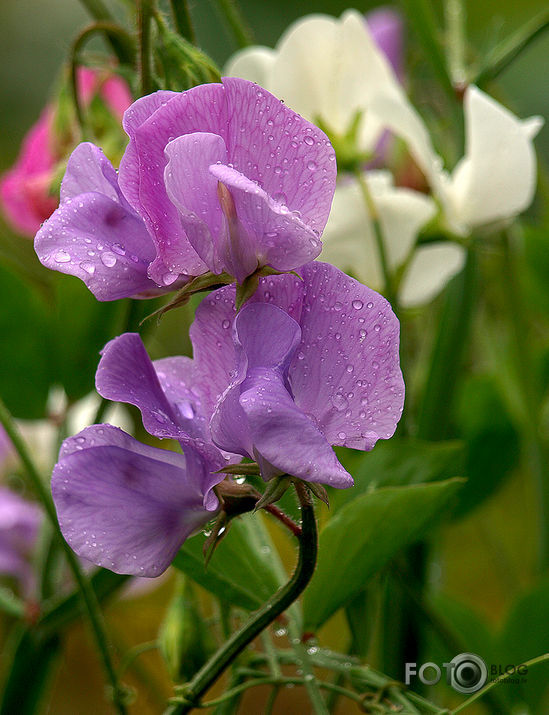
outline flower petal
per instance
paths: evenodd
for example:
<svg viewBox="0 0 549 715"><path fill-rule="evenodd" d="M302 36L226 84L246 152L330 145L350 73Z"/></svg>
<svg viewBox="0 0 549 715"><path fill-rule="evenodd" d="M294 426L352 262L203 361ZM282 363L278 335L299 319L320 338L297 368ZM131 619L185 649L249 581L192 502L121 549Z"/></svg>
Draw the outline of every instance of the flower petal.
<svg viewBox="0 0 549 715"><path fill-rule="evenodd" d="M94 192L99 193L118 203L126 204L118 185L118 177L115 169L99 147L89 142L83 142L76 147L69 158L66 171L61 184L61 203L85 193Z"/></svg>
<svg viewBox="0 0 549 715"><path fill-rule="evenodd" d="M322 259L353 275L371 288L383 290L384 282L378 249L373 226L357 181L351 178L338 184L330 217L324 233ZM432 199L412 190L393 186L390 173L381 171L369 171L364 176L377 210L384 240L385 250L390 270L395 271L407 258L414 245L419 231L435 214L435 205Z"/></svg>
<svg viewBox="0 0 549 715"><path fill-rule="evenodd" d="M54 270L76 276L82 280L98 300L106 301L142 294L155 294L159 287L147 277L147 266L154 256L154 249L149 235L141 220L128 208L100 193L90 192L65 201L42 227L36 235L35 250L42 264Z"/></svg>
<svg viewBox="0 0 549 715"><path fill-rule="evenodd" d="M291 211L299 211L304 223L320 235L327 221L334 191L337 171L334 151L327 137L322 131L286 106L266 91L250 82L235 78L223 78L223 85L226 95L228 123L227 147L230 161L236 170L249 179L258 183L275 201L286 204Z"/></svg>
<svg viewBox="0 0 549 715"><path fill-rule="evenodd" d="M211 512L203 508L204 496L202 482L208 466L197 460L190 447L188 457L141 445L128 435L108 425L91 427L95 436L100 428L104 431L101 443L93 442L92 446L87 445L88 434L86 430L71 441L82 440L80 450L66 449L54 469L52 480L52 491L61 529L66 540L79 556L119 573L153 577L163 572L171 562L183 541L194 531L211 518Z"/></svg>
<svg viewBox="0 0 549 715"><path fill-rule="evenodd" d="M200 413L195 396L184 385L180 385L173 401L169 400L161 385L157 372L147 353L139 335L135 333L126 333L110 341L105 347L96 374L96 389L106 399L132 404L140 409L145 429L156 437L177 439L201 432L201 419L196 424L196 416ZM162 365L158 368L164 375L163 380L166 380L166 365ZM185 399L185 405L179 411L176 404ZM185 358L180 358L181 365Z"/></svg>
<svg viewBox="0 0 549 715"><path fill-rule="evenodd" d="M530 205L535 190L536 174L536 160L532 139L541 124L530 120L522 121L497 102L474 86L469 86L464 97L466 135L466 150L464 158L457 164L447 186L445 200L449 221L463 232L464 225L473 227L515 216Z"/></svg>
<svg viewBox="0 0 549 715"><path fill-rule="evenodd" d="M224 73L225 77L234 77L243 78L253 82L262 87L267 87L270 77L270 72L275 59L275 52L270 48L258 46L253 46L242 49L233 55L225 66Z"/></svg>
<svg viewBox="0 0 549 715"><path fill-rule="evenodd" d="M227 268L240 282L258 267L267 265L279 270L292 270L315 258L321 251L321 242L313 230L303 222L297 213L291 212L285 204L275 200L253 181L234 169L227 166L214 164L210 169L211 174L228 188L234 202L238 224L237 231L240 235L237 242L231 237L230 260L224 261Z"/></svg>
<svg viewBox="0 0 549 715"><path fill-rule="evenodd" d="M165 146L176 137L195 132L207 132L226 137L226 104L222 85L213 83L196 87L182 93L177 93L170 101L165 102L134 130L130 143L134 152L123 166L125 172L130 160L138 165L138 211L143 217L155 239L159 255L160 263L155 262L150 269L151 276L162 284L163 276L158 274L159 266L164 264L174 274L200 275L208 268L192 247L181 225L178 211L168 197L164 184L164 171L168 160L164 153Z"/></svg>
<svg viewBox="0 0 549 715"><path fill-rule="evenodd" d="M305 295L301 320L302 340L290 367L289 377L296 404L308 415L312 416L330 444L341 445L366 450L371 449L379 438L389 438L394 432L402 411L404 396L404 385L399 364L399 323L389 304L383 297L344 274L329 264L314 262L302 268Z"/></svg>
<svg viewBox="0 0 549 715"><path fill-rule="evenodd" d="M410 265L405 272L399 291L400 300L403 307L414 307L428 302L436 296L453 276L460 272L464 265L466 253L464 248L458 244L446 242L446 243L424 245L419 247L416 251Z"/></svg>
<svg viewBox="0 0 549 715"><path fill-rule="evenodd" d="M210 171L210 165L227 162L227 152L225 143L221 136L212 133L197 132L181 136L167 144L165 151L168 161L165 169L164 178L167 193L171 201L178 209L181 223L192 246L211 271L220 273L227 268L223 262L226 240L226 221L219 201L217 188L218 180Z"/></svg>
<svg viewBox="0 0 549 715"><path fill-rule="evenodd" d="M255 371L243 383L240 398L240 404L247 418L256 456L260 455L262 462L266 461L282 473L286 473L308 481L324 483L337 488L345 488L353 485L352 478L341 465L337 459L329 443L310 418L297 406L284 385L282 375L274 370L264 369Z"/></svg>

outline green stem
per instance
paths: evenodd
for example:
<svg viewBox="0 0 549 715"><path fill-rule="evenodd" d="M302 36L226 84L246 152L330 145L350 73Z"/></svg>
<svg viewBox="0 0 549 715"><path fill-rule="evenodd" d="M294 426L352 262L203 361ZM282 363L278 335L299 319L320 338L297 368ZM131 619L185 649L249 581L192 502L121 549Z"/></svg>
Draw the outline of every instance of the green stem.
<svg viewBox="0 0 549 715"><path fill-rule="evenodd" d="M142 96L150 94L152 90L151 56L151 20L153 13L152 0L139 0L138 4L137 17L139 48L139 65L140 87L140 95Z"/></svg>
<svg viewBox="0 0 549 715"><path fill-rule="evenodd" d="M517 667L514 672L505 675L491 682L470 697L464 702L456 708L451 711L450 715L454 715L464 710L482 697L493 688L501 682L512 676L519 668L524 667L529 668L543 662L549 661L549 653L548 653L530 660Z"/></svg>
<svg viewBox="0 0 549 715"><path fill-rule="evenodd" d="M196 36L188 1L186 0L170 0L171 7L175 25L179 34L193 44L196 44Z"/></svg>
<svg viewBox="0 0 549 715"><path fill-rule="evenodd" d="M175 705L166 712L180 715L190 712L194 707L198 707L200 699L244 648L250 643L298 598L311 579L316 565L317 551L317 529L312 499L307 489L303 484L295 483L295 488L301 505L302 523L302 535L299 541L299 557L297 567L289 582L273 595L251 618L239 631L235 632L198 672L184 688L185 701Z"/></svg>
<svg viewBox="0 0 549 715"><path fill-rule="evenodd" d="M502 232L504 295L507 313L513 337L509 342L517 384L521 396L524 431L527 441L530 462L538 493L539 523L539 540L538 555L539 569L542 574L549 565L549 482L548 451L540 433L540 408L535 381L534 361L531 353L529 331L524 319L526 313L522 293L516 273L516 266L520 262L510 232Z"/></svg>
<svg viewBox="0 0 549 715"><path fill-rule="evenodd" d="M444 6L446 26L447 48L448 65L451 81L454 86L462 86L466 83L467 77L466 64L465 60L466 14L463 0L445 0Z"/></svg>
<svg viewBox="0 0 549 715"><path fill-rule="evenodd" d="M134 54L132 38L123 28L113 22L105 20L100 20L83 29L73 42L70 54L71 82L72 97L76 115L83 139L86 137L86 123L80 100L80 95L77 76L77 69L80 63L79 58L79 53L88 40L96 34L104 34L109 39L117 38L117 41L126 46L131 62Z"/></svg>
<svg viewBox="0 0 549 715"><path fill-rule="evenodd" d="M377 209L366 180L364 173L358 168L354 173L359 185L373 228L385 286L385 294L392 306L395 313L398 315L398 309L397 298L394 290L392 277L389 265L383 233Z"/></svg>
<svg viewBox="0 0 549 715"><path fill-rule="evenodd" d="M545 10L525 24L514 33L505 41L500 44L487 58L484 65L475 78L474 83L481 87L495 79L537 38L549 28L549 10Z"/></svg>
<svg viewBox="0 0 549 715"><path fill-rule="evenodd" d="M40 475L31 458L26 446L21 437L13 419L2 400L0 398L0 422L18 454L21 461L26 470L35 492L43 506L64 551L70 569L79 588L106 677L112 689L112 695L115 706L120 715L125 715L126 709L123 700L123 691L119 684L113 663L111 658L109 645L102 616L95 593L85 575L76 556L63 537L58 524L55 508L49 493Z"/></svg>
<svg viewBox="0 0 549 715"><path fill-rule="evenodd" d="M136 658L142 654L158 648L158 641L156 640L139 644L133 647L126 652L121 660L118 670L118 675L120 679L125 671L130 667L131 667Z"/></svg>
<svg viewBox="0 0 549 715"><path fill-rule="evenodd" d="M243 16L241 11L237 4L236 0L217 0L217 4L222 14L230 27L239 48L244 48L253 44L253 35Z"/></svg>
<svg viewBox="0 0 549 715"><path fill-rule="evenodd" d="M128 36L125 32L125 37L121 37L119 33L109 33L107 38L116 56L121 64L132 64L133 60L133 51L131 46L127 40ZM101 0L80 0L91 16L99 23L105 23L111 25L115 25L115 19L108 9Z"/></svg>
<svg viewBox="0 0 549 715"><path fill-rule="evenodd" d="M265 677L243 683L228 691L223 696L203 703L196 707L205 708L213 707L223 703L237 695L251 688L268 685L273 685L276 687L282 687L290 685L297 685L306 686L307 680L302 677L289 677L282 676L278 677ZM327 690L334 691L362 705L365 699L360 695L348 689L326 682L320 682L319 686Z"/></svg>

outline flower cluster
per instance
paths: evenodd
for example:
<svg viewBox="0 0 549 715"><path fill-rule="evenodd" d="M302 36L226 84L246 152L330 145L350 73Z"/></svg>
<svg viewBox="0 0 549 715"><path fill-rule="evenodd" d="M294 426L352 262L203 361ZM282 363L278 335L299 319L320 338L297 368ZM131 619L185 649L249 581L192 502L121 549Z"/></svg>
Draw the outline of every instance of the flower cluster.
<svg viewBox="0 0 549 715"><path fill-rule="evenodd" d="M44 265L81 277L100 301L169 291L209 272L214 282L226 282L201 302L190 330L195 358L173 357L152 362L138 334L123 334L105 346L96 374L96 388L104 398L137 406L148 434L180 444L177 452L144 445L111 425L95 425L64 441L51 481L61 529L78 555L118 572L154 577L167 568L184 539L211 519L224 506L218 486L228 475L222 471L245 457L255 461L265 482L283 475L344 489L354 483L332 449L336 444L366 451L393 434L403 408L404 386L399 365L399 324L387 300L331 265L314 261L321 249L320 236L328 218L336 179L335 153L325 134L257 85L241 79L225 79L222 84L202 85L182 93L160 91L136 101L124 114L124 125L130 139L118 173L96 145L84 142L71 155L61 187L61 205L37 233L35 248ZM256 289L238 311L237 285L256 274Z"/></svg>

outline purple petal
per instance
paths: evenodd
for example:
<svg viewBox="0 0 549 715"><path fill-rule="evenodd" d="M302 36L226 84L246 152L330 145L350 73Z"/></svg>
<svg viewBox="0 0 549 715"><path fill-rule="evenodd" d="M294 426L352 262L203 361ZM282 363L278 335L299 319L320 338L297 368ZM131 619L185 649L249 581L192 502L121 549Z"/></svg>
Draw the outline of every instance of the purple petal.
<svg viewBox="0 0 549 715"><path fill-rule="evenodd" d="M164 178L167 194L179 212L181 223L191 244L210 270L219 274L225 269L224 258L226 238L226 221L219 202L217 187L218 181L210 171L210 166L220 162L227 163L227 153L225 143L220 135L202 132L197 132L179 137L166 145L165 152L169 160L165 170Z"/></svg>
<svg viewBox="0 0 549 715"><path fill-rule="evenodd" d="M404 385L399 364L399 323L388 302L381 296L327 263L313 262L302 269L305 286L305 296L301 322L302 342L290 367L289 377L296 404L308 415L313 415L327 440L332 444L367 450L371 449L379 438L389 438L394 432L401 415L404 398Z"/></svg>
<svg viewBox="0 0 549 715"><path fill-rule="evenodd" d="M254 444L247 418L240 404L241 385L249 373L254 371L258 368L267 367L283 373L289 363L302 335L299 326L286 312L275 306L257 303L244 306L235 319L234 338L237 347L236 352L233 347L234 362L237 366L232 382L224 392L213 414L211 421L212 436L216 444L226 451L254 458Z"/></svg>
<svg viewBox="0 0 549 715"><path fill-rule="evenodd" d="M123 119L123 126L130 139L129 143L121 160L119 174L119 185L130 205L139 213L140 202L139 195L139 159L134 140L136 130L158 109L176 96L177 92L162 90L155 93L139 98L125 111Z"/></svg>
<svg viewBox="0 0 549 715"><path fill-rule="evenodd" d="M147 352L139 335L135 333L126 333L110 341L103 350L96 374L96 390L104 397L110 400L132 404L140 409L145 429L156 437L177 439L201 432L202 420L195 421L196 415L201 413L197 401L185 384L181 384L175 394L170 394L170 401L161 385L157 372ZM160 361L159 369L163 376L164 384L173 385L175 363L170 364ZM186 378L191 367L186 362L185 358L179 358L177 368L183 368ZM176 405L182 402L186 403L178 409Z"/></svg>
<svg viewBox="0 0 549 715"><path fill-rule="evenodd" d="M157 576L167 568L185 539L211 518L212 513L203 506L205 499L204 481L209 478L209 466L189 447L180 455L140 444L130 436L109 425L94 425L70 440L70 445L64 447L52 477L52 491L61 529L66 540L78 555L115 572L152 577Z"/></svg>
<svg viewBox="0 0 549 715"><path fill-rule="evenodd" d="M275 370L264 369L254 371L242 384L240 403L247 417L256 455L260 455L262 463L267 462L282 473L287 473L308 481L325 483L337 488L346 488L353 485L353 479L340 464L328 441L314 423L296 404L284 385L282 375Z"/></svg>
<svg viewBox="0 0 549 715"><path fill-rule="evenodd" d="M138 217L118 203L99 193L87 193L64 202L44 224L36 235L35 250L42 264L51 269L78 277L83 281L98 300L105 301L134 296L139 294L152 295L157 294L158 286L147 277L147 267L154 255L154 248L145 227Z"/></svg>
<svg viewBox="0 0 549 715"><path fill-rule="evenodd" d="M61 186L61 203L85 193L94 192L100 193L118 203L125 203L118 185L118 177L114 168L101 149L92 143L86 142L78 145L72 153L68 161L66 171Z"/></svg>
<svg viewBox="0 0 549 715"><path fill-rule="evenodd" d="M230 261L226 261L227 270L241 282L248 275L259 266L267 265L279 270L292 270L315 258L321 252L321 243L314 231L302 221L296 212L291 212L285 204L272 198L259 185L231 167L215 164L210 169L212 175L229 189L234 203L238 225L236 231L241 237L235 249Z"/></svg>
<svg viewBox="0 0 549 715"><path fill-rule="evenodd" d="M292 211L299 211L304 223L320 235L327 221L334 191L337 171L334 151L327 137L321 130L287 107L267 91L248 81L235 78L222 78L228 106L227 114L229 118L227 144L230 161L236 169L249 179L258 183L274 201L285 204Z"/></svg>
<svg viewBox="0 0 549 715"><path fill-rule="evenodd" d="M195 132L207 132L220 135L223 139L226 132L226 106L222 84L208 84L196 87L175 96L156 111L138 127L134 131L130 143L136 151L132 161L137 160L139 171L139 211L155 237L160 258L174 274L200 275L207 270L207 266L199 257L189 242L181 225L178 212L168 197L164 185L164 172L167 161L164 152L166 145L176 137ZM158 278L154 263L150 272L153 278ZM128 167L125 161L124 170Z"/></svg>

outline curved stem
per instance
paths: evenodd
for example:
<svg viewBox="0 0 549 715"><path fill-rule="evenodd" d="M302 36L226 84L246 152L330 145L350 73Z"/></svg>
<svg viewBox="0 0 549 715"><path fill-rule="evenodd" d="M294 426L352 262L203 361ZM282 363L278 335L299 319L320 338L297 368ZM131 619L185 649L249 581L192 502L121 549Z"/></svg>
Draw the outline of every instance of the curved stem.
<svg viewBox="0 0 549 715"><path fill-rule="evenodd" d="M188 0L170 0L171 7L175 25L179 34L193 44L196 44L196 35L190 11Z"/></svg>
<svg viewBox="0 0 549 715"><path fill-rule="evenodd" d="M513 676L517 669L523 667L529 668L537 664L544 662L549 661L549 653L545 654L530 660L516 667L514 671L494 680L477 692L456 708L449 712L453 715L466 709L476 701L481 698L494 687L508 678Z"/></svg>
<svg viewBox="0 0 549 715"><path fill-rule="evenodd" d="M184 702L174 704L167 712L171 715L182 715L199 706L200 699L244 648L250 643L271 623L295 601L306 587L313 575L316 564L318 544L316 522L312 500L308 489L303 484L295 483L295 488L301 505L302 523L302 534L299 540L299 559L294 573L289 582L273 595L252 617L239 631L235 632L198 672L184 688Z"/></svg>
<svg viewBox="0 0 549 715"><path fill-rule="evenodd" d="M127 41L129 35L124 33L125 37L122 37L120 32L116 33L111 33L107 34L107 38L113 50L121 64L131 64L133 59L133 51ZM92 17L99 23L105 23L113 26L116 20L101 0L80 0Z"/></svg>
<svg viewBox="0 0 549 715"><path fill-rule="evenodd" d="M107 679L112 689L112 695L115 706L120 715L125 715L126 709L123 700L123 691L119 684L115 669L111 657L109 645L102 616L96 596L81 568L80 562L63 537L60 530L54 505L49 493L21 437L12 417L0 398L0 421L19 456L37 495L45 510L47 516L51 523L63 549L70 569L79 589L105 673Z"/></svg>

